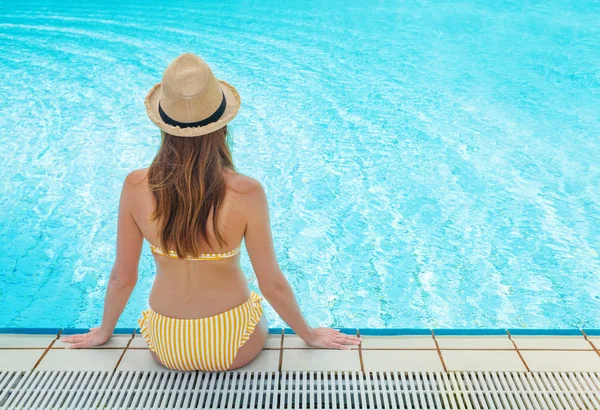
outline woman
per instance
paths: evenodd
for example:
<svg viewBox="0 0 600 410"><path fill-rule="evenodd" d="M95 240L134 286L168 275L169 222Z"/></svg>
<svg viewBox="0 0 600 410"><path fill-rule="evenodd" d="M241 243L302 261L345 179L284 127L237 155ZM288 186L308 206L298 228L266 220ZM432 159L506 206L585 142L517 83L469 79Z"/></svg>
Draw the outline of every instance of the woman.
<svg viewBox="0 0 600 410"><path fill-rule="evenodd" d="M88 333L62 338L74 348L85 348L103 344L109 339L137 281L139 260L144 238L150 243L157 269L156 276L149 299L150 308L144 311L138 322L154 359L170 369L219 371L243 367L258 355L266 342L268 326L261 305L262 296L250 291L240 265L240 243L244 240L262 293L281 318L311 347L349 349L345 344L359 344L361 339L329 328L311 328L302 315L292 290L278 265L273 247L266 196L260 182L235 172L227 142L227 124L239 111L240 97L233 86L216 79L204 61L194 54L186 53L176 58L165 70L162 81L151 89L145 101L149 118L161 129L162 144L150 168L132 171L125 179L119 206L116 258L107 288L102 324Z"/></svg>

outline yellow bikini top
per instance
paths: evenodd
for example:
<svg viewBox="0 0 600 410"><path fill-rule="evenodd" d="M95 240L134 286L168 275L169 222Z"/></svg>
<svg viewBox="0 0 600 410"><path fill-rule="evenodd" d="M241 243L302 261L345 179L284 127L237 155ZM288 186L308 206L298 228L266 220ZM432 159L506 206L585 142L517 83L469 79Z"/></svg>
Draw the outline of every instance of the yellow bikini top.
<svg viewBox="0 0 600 410"><path fill-rule="evenodd" d="M203 253L196 257L188 257L184 259L188 260L217 260L229 258L234 256L240 252L241 248L241 242L237 247L232 250L228 252L222 253ZM161 255L167 256L173 258L177 258L177 254L175 251L171 250L166 254L160 247L150 244L151 251L156 254Z"/></svg>

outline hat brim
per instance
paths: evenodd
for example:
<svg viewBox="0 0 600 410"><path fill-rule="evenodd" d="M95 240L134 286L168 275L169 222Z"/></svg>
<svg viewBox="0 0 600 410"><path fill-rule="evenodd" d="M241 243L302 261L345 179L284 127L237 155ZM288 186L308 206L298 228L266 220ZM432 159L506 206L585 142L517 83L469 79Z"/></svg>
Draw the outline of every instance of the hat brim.
<svg viewBox="0 0 600 410"><path fill-rule="evenodd" d="M167 124L161 119L158 108L160 99L160 87L161 83L154 85L144 100L148 115L152 122L160 128L171 135L185 137L192 137L204 135L220 129L233 119L239 110L241 102L240 96L235 88L223 80L218 80L220 84L226 100L226 108L219 120L204 126L184 128Z"/></svg>

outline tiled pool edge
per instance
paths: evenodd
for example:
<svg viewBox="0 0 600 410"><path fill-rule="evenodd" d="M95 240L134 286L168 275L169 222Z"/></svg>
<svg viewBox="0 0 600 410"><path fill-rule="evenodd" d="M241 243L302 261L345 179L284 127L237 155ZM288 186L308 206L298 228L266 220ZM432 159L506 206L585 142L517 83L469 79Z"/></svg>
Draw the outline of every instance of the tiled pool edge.
<svg viewBox="0 0 600 410"><path fill-rule="evenodd" d="M592 329L589 338L584 330L573 331L561 329L554 335L548 335L548 329L536 334L511 334L510 330L486 329L341 329L344 333L361 335L362 343L343 350L314 348L307 345L288 328L271 328L263 350L255 360L236 371L356 371L364 373L375 371L438 371L450 373L456 371L513 371L529 373L539 371L592 371L600 373L600 339ZM80 328L61 329L54 333L57 328L3 329L0 337L0 371L21 370L41 371L48 370L157 370L157 365L152 359L145 342L136 328L119 328L107 344L90 349L67 349L60 336L87 331Z"/></svg>

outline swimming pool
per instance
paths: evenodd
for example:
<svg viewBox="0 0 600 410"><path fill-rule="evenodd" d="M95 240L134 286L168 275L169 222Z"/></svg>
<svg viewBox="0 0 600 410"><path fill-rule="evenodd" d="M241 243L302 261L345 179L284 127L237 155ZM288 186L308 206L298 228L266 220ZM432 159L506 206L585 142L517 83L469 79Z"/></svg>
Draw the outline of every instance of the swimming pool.
<svg viewBox="0 0 600 410"><path fill-rule="evenodd" d="M242 96L242 109L232 124L234 158L239 171L261 180L268 192L277 256L312 326L371 327L530 327L537 328L600 327L600 137L600 31L600 4L592 1L510 2L461 1L376 2L340 1L248 2L124 1L104 4L7 0L0 4L1 139L0 172L4 187L0 195L0 327L91 326L101 319L105 286L114 258L118 197L124 176L131 170L148 166L160 142L159 134L144 112L143 98L170 61L181 52L192 51L202 56L220 77L235 85ZM145 241L138 284L118 326L131 328L146 303L155 267ZM284 325L269 306L265 305L270 327ZM242 265L251 279L252 269L245 253Z"/></svg>

